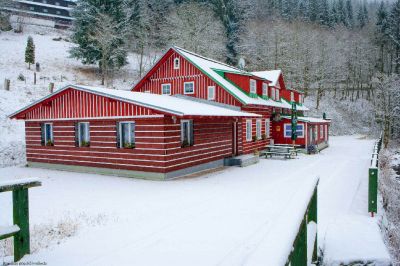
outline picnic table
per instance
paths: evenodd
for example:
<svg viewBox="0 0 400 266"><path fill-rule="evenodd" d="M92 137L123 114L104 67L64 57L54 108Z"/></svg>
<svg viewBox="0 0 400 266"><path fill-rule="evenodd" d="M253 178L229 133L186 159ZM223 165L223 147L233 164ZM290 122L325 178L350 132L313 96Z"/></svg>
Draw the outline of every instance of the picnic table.
<svg viewBox="0 0 400 266"><path fill-rule="evenodd" d="M296 147L296 146L285 144L275 144L273 145L268 145L264 147L267 148L263 151L262 151L260 155L265 155L265 156L267 159L269 155L271 159L272 157L273 156L284 156L285 159L288 158L290 159L298 155L298 153Z"/></svg>

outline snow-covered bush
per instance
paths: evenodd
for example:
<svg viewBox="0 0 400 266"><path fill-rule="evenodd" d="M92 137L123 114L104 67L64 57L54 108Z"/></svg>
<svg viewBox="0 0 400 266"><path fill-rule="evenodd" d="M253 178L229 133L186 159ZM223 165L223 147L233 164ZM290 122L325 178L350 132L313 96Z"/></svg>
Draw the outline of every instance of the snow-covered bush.
<svg viewBox="0 0 400 266"><path fill-rule="evenodd" d="M400 177L396 175L393 167L400 164L400 154L395 154L393 149L383 149L380 155L379 191L380 191L382 197L383 207L385 211L385 218L382 223L382 229L386 243L393 258L393 265L400 265L400 189ZM398 143L393 145L400 147Z"/></svg>

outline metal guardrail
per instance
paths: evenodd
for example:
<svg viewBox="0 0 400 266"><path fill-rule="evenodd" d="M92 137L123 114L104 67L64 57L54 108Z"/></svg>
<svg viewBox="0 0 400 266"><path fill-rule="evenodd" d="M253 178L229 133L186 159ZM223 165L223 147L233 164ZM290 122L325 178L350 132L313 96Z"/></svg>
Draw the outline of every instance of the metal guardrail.
<svg viewBox="0 0 400 266"><path fill-rule="evenodd" d="M315 263L318 261L317 250L317 229L316 231L317 223L317 196L318 182L317 182L312 196L308 204L307 210L305 214L297 235L293 244L292 252L290 254L286 263L286 265L295 266L309 265L309 263ZM311 242L307 238L311 235L307 232L313 227L314 226L315 233L314 237L314 241L311 246L307 246Z"/></svg>
<svg viewBox="0 0 400 266"><path fill-rule="evenodd" d="M382 143L382 134L381 132L379 139L375 142L371 159L371 161L369 169L368 192L368 212L370 212L372 217L374 216L374 213L377 213L377 203L378 185L379 157L379 153L381 149Z"/></svg>

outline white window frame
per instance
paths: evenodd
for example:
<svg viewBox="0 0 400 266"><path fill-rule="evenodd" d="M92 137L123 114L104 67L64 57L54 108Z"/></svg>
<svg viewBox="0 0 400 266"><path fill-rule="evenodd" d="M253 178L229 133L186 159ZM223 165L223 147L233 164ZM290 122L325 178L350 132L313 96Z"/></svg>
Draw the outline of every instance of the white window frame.
<svg viewBox="0 0 400 266"><path fill-rule="evenodd" d="M269 119L265 119L265 134L267 138L270 138L270 124L271 126L270 121L270 119L268 118Z"/></svg>
<svg viewBox="0 0 400 266"><path fill-rule="evenodd" d="M81 130L81 126L79 125L84 124L88 125L85 128L87 129L87 133L85 134L89 143L90 143L90 123L88 122L78 122L78 139L79 147L82 147Z"/></svg>
<svg viewBox="0 0 400 266"><path fill-rule="evenodd" d="M323 125L320 125L320 138L323 138L324 136Z"/></svg>
<svg viewBox="0 0 400 266"><path fill-rule="evenodd" d="M54 137L53 128L53 124L51 123L44 123L44 145L47 146L47 143L49 139L48 138L46 132L47 134L46 126L49 125L50 125L50 139L53 144L54 142Z"/></svg>
<svg viewBox="0 0 400 266"><path fill-rule="evenodd" d="M295 102L295 97L294 92L290 92L290 96L291 100L289 101L294 102Z"/></svg>
<svg viewBox="0 0 400 266"><path fill-rule="evenodd" d="M299 103L302 104L302 96L303 95L299 94Z"/></svg>
<svg viewBox="0 0 400 266"><path fill-rule="evenodd" d="M252 141L252 120L246 120L246 141Z"/></svg>
<svg viewBox="0 0 400 266"><path fill-rule="evenodd" d="M175 70L180 68L180 58L178 57L176 58L174 58L173 65L173 67Z"/></svg>
<svg viewBox="0 0 400 266"><path fill-rule="evenodd" d="M271 89L271 97L274 101L275 99L275 90L276 90L273 86Z"/></svg>
<svg viewBox="0 0 400 266"><path fill-rule="evenodd" d="M278 101L280 100L280 93L279 89L276 89L275 91L276 95L275 96L275 100Z"/></svg>
<svg viewBox="0 0 400 266"><path fill-rule="evenodd" d="M193 146L193 143L191 143L192 138L193 139L191 135L190 125L192 121L192 125L193 125L193 121L191 120L181 120L181 144L183 144L184 137L182 136L184 136L183 131L183 124L186 123L189 125L186 127L187 131L188 141L188 146ZM194 130L193 131L194 133Z"/></svg>
<svg viewBox="0 0 400 266"><path fill-rule="evenodd" d="M268 96L268 84L267 83L263 83L262 86L262 92L263 96L269 97Z"/></svg>
<svg viewBox="0 0 400 266"><path fill-rule="evenodd" d="M207 99L210 100L215 100L216 98L216 93L215 95L216 89L216 87L214 86L208 86L207 91ZM210 97L210 93L211 95L210 91L212 91L212 97Z"/></svg>
<svg viewBox="0 0 400 266"><path fill-rule="evenodd" d="M325 141L329 140L328 139L328 125L324 125L325 129Z"/></svg>
<svg viewBox="0 0 400 266"><path fill-rule="evenodd" d="M284 126L283 130L284 134L284 138L291 138L291 133L292 135L291 129L291 123L285 123ZM297 138L304 138L304 124L297 124L297 127L301 126L300 127L302 128L301 131L302 134L298 134L299 130L297 130ZM290 130L286 131L287 126L289 126L290 128Z"/></svg>
<svg viewBox="0 0 400 266"><path fill-rule="evenodd" d="M120 148L124 148L122 136L122 124L129 124L129 139L131 139L132 135L132 124L134 129L135 127L135 122L133 121L122 121L120 122L119 123L119 146ZM133 138L133 142L129 144L135 144L135 141L136 133L135 131Z"/></svg>
<svg viewBox="0 0 400 266"><path fill-rule="evenodd" d="M250 93L257 94L257 83L255 79L250 79Z"/></svg>
<svg viewBox="0 0 400 266"><path fill-rule="evenodd" d="M262 123L261 119L257 119L256 122L256 135L257 139L261 139L262 135Z"/></svg>
<svg viewBox="0 0 400 266"><path fill-rule="evenodd" d="M195 89L195 85L194 81L189 81L191 82L184 82L184 94L194 94ZM193 84L193 91L191 92L187 92L186 89L186 84Z"/></svg>
<svg viewBox="0 0 400 266"><path fill-rule="evenodd" d="M165 83L161 84L161 94L164 95L171 95L171 83ZM169 93L164 93L164 86L168 86L169 88Z"/></svg>

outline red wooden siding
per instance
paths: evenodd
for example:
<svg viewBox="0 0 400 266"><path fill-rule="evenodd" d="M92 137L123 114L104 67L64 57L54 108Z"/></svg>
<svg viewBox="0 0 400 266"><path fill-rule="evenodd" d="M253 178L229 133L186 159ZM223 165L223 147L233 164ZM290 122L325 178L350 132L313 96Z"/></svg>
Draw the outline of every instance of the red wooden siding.
<svg viewBox="0 0 400 266"><path fill-rule="evenodd" d="M33 107L25 113L25 119L31 120L34 119L48 119L71 118L94 117L125 116L133 116L156 115L161 113L148 108L139 106L90 93L73 89L67 89L67 90L53 97L38 105Z"/></svg>
<svg viewBox="0 0 400 266"><path fill-rule="evenodd" d="M228 80L232 82L243 90L248 93L250 93L250 78L251 77L242 75L231 73L224 73L224 77Z"/></svg>
<svg viewBox="0 0 400 266"><path fill-rule="evenodd" d="M242 149L244 154L252 153L256 150L260 151L264 149L266 145L268 145L272 136L271 133L271 127L272 123L271 118L271 108L266 106L262 107L263 106L255 106L249 105L241 109L244 111L252 113L256 113L262 115L262 118L256 118L251 119L252 121L252 136L256 136L256 120L261 119L261 133L266 135L265 120L270 118L270 138L265 140L249 141L246 140L246 121L250 119L242 119L242 125L241 123L242 130L242 134L240 135L242 139Z"/></svg>
<svg viewBox="0 0 400 266"><path fill-rule="evenodd" d="M174 149L169 150L168 153L166 165L167 171L172 171L181 169L199 164L205 163L229 157L232 155L232 147L233 143L232 134L232 126L233 120L226 119L222 120L204 119L194 119L194 145L189 147L181 148L181 143L177 144ZM175 126L178 130L175 136L180 139L180 125L179 123Z"/></svg>
<svg viewBox="0 0 400 266"><path fill-rule="evenodd" d="M125 149L117 148L116 141L116 120L90 121L90 147L75 147L75 134L74 121L53 121L54 146L41 146L40 122L26 121L26 130L27 160L33 162L64 164L129 170L164 173L228 157L232 154L232 120L223 120L217 122L205 119L194 119L194 146L181 148L180 129L180 123L173 124L172 118L147 118L145 119L123 119L119 121L135 121L136 145L135 149Z"/></svg>
<svg viewBox="0 0 400 266"><path fill-rule="evenodd" d="M194 94L187 94L190 96L203 99L207 99L207 86L215 86L216 98L216 102L237 106L240 106L240 102L237 100L230 94L205 75L191 63L177 53L173 52L166 55L158 65L151 75L134 88L134 91L143 92L148 92L157 94L161 94L161 84L171 84L171 95L180 94L184 95L184 82L194 81ZM174 58L180 58L180 69L174 69L173 64Z"/></svg>
<svg viewBox="0 0 400 266"><path fill-rule="evenodd" d="M316 144L319 144L325 141L325 125L327 125L328 127L328 138L329 140L329 124L327 123L307 123L300 121L299 120L298 124L303 124L304 126L304 138L298 137L296 140L296 144L301 145L309 145L308 140L308 131L309 127L314 127L314 126L318 127L318 133L316 140ZM280 121L274 121L272 127L272 137L277 144L292 144L292 141L290 137L285 139L284 134L284 126L285 124L289 124L291 123L290 119L283 119ZM320 128L321 124L323 127L323 133L321 137L320 133Z"/></svg>

